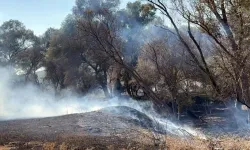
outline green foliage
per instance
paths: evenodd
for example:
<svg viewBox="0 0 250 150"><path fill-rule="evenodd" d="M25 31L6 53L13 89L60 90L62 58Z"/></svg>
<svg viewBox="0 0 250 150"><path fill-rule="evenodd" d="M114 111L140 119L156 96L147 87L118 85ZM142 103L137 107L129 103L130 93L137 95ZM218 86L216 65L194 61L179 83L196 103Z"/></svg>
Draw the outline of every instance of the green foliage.
<svg viewBox="0 0 250 150"><path fill-rule="evenodd" d="M96 14L102 14L101 10L104 10L115 11L120 3L120 0L88 0L76 0L76 4L73 8L73 14L80 17L86 15L86 12L91 13L89 12Z"/></svg>
<svg viewBox="0 0 250 150"><path fill-rule="evenodd" d="M48 49L50 45L50 41L54 34L57 34L55 33L59 32L59 30L52 28L48 28L45 32L40 39L41 45L46 51Z"/></svg>
<svg viewBox="0 0 250 150"><path fill-rule="evenodd" d="M3 59L3 61L6 61L12 64L15 64L15 60L17 56L20 52L25 50L31 47L35 44L37 39L31 30L27 30L23 24L20 21L16 20L10 20L3 23L0 28L0 59Z"/></svg>
<svg viewBox="0 0 250 150"><path fill-rule="evenodd" d="M134 1L136 2L129 2L127 5L126 9L118 11L118 16L121 20L123 22L124 26L129 26L127 27L132 28L136 26L134 25L146 25L153 21L153 20L157 19L156 13L156 9L153 5L146 3L148 4L143 4L139 1Z"/></svg>
<svg viewBox="0 0 250 150"><path fill-rule="evenodd" d="M154 20L156 16L155 15L156 9L153 5L149 4L141 4L141 2L139 1L135 1L134 3L130 2L127 4L127 8L128 18L132 18L136 20L137 22L142 24L145 25Z"/></svg>

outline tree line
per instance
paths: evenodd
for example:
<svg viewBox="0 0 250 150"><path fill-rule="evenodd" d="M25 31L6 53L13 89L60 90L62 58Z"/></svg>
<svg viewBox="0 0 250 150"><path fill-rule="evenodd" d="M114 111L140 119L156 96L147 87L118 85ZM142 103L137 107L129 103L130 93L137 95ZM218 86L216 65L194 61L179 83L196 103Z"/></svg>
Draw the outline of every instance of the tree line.
<svg viewBox="0 0 250 150"><path fill-rule="evenodd" d="M193 97L200 95L224 101L230 98L235 99L248 107L250 106L250 73L249 49L250 31L250 20L249 16L250 0L153 0L129 2L124 10L119 7L119 0L76 0L75 5L72 9L72 13L67 16L63 22L60 29L49 28L43 35L38 37L18 20L10 20L3 23L0 28L0 62L2 66L13 66L21 70L25 77L25 82L32 82L38 85L42 84L38 79L36 72L38 68L44 67L46 74L45 81L53 85L58 92L66 88L71 88L80 93L85 94L94 88L101 88L106 97L111 97L112 93L119 94L123 92L136 99L150 99L158 105L166 105L169 101L176 106L174 110L181 111L183 107L190 104Z"/></svg>

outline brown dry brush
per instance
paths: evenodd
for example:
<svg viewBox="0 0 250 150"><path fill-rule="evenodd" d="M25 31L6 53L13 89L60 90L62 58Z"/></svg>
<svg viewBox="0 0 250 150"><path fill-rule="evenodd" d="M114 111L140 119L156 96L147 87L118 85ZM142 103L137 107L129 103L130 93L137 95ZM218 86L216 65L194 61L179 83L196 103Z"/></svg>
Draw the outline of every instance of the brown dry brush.
<svg viewBox="0 0 250 150"><path fill-rule="evenodd" d="M249 108L249 78L248 74L249 50L248 44L249 30L248 24L250 20L247 17L249 6L249 2L237 1L229 1L229 2L222 0L216 1L212 0L198 1L188 1L182 0L174 1L152 0L147 0L152 4L164 15L165 15L172 25L180 41L182 42L193 61L207 77L218 99L222 99L230 97L234 97L238 101ZM214 52L210 58L206 58L204 54L206 50L199 42L193 33L192 26L207 34L211 42L219 48L213 50ZM186 41L179 27L171 15L170 11L176 12L180 18L184 19L188 25L187 31L190 40L195 47L192 48ZM215 63L208 60L214 57L219 59L228 58L227 65L224 65L225 62L221 62L220 68L215 67ZM227 85L221 83L228 79L228 77L233 84L229 84L228 87L229 93L222 88ZM217 71L227 72L226 76L224 76ZM222 55L216 55L218 54L224 54Z"/></svg>

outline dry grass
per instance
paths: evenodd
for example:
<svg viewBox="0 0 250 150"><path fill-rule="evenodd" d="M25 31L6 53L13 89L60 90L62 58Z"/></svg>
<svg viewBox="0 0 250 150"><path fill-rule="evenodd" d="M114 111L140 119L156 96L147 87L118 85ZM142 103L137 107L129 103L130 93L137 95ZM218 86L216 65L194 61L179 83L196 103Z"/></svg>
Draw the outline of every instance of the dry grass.
<svg viewBox="0 0 250 150"><path fill-rule="evenodd" d="M16 144L14 143L9 144L11 145L1 146L0 145L0 150L8 150L13 149L11 150L20 149L34 149L39 148L45 150L55 150L53 149L62 150L73 150L77 149L82 150L97 150L101 149L106 150L147 150L145 149L152 150L167 150L165 149L172 150L250 150L250 140L242 138L235 138L237 137L231 138L224 138L224 137L217 140L216 139L212 140L191 139L187 139L175 137L166 137L165 142L167 143L160 143L162 144L157 146L153 145L131 143L127 141L116 143L111 144L111 145L107 143L91 143L91 142L87 140L87 142L83 140L85 139L78 140L74 140L66 141L61 143L55 142L44 142L46 143L38 142L32 142L24 143L21 145L17 141L16 145L19 145L14 148L12 147Z"/></svg>
<svg viewBox="0 0 250 150"><path fill-rule="evenodd" d="M54 150L56 147L56 143L54 142L48 142L43 144L43 149L46 150Z"/></svg>
<svg viewBox="0 0 250 150"><path fill-rule="evenodd" d="M250 140L244 138L230 137L224 137L216 139L211 140L205 140L193 138L193 139L190 138L188 139L183 138L166 136L164 142L158 145L154 145L154 142L150 143L134 143L130 141L114 141L114 143L107 143L103 141L110 139L77 139L73 138L69 139L64 139L64 141L50 142L30 142L21 144L17 142L15 143L13 142L8 145L0 146L0 150L8 150L10 149L15 150L21 149L19 150L26 149L35 149L39 148L45 150L76 150L74 149L81 150L97 150L101 149L106 150L167 150L224 150L250 150Z"/></svg>
<svg viewBox="0 0 250 150"><path fill-rule="evenodd" d="M209 148L209 143L207 141L198 139L187 139L175 137L166 137L166 145L167 149L180 150L205 150L209 149L208 146Z"/></svg>
<svg viewBox="0 0 250 150"><path fill-rule="evenodd" d="M43 139L45 140L30 138L32 139L22 138L23 137L7 142L4 146L0 146L0 150L16 150L31 149L38 150L36 149L51 150L101 150L145 150L178 150L250 150L250 140L245 138L233 137L234 136L228 137L224 136L222 137L204 140L205 139L193 138L182 138L175 136L167 136L159 134L154 134L146 130L142 130L139 135L135 130L133 135L131 134L127 137L115 135L107 136L93 136L85 135L87 136L66 135L58 137L53 140ZM158 136L160 140L156 140ZM13 142L18 141L20 142Z"/></svg>
<svg viewBox="0 0 250 150"><path fill-rule="evenodd" d="M250 150L250 141L249 139L234 137L223 137L216 139L203 140L201 139L183 139L175 137L166 137L166 149L175 150Z"/></svg>
<svg viewBox="0 0 250 150"><path fill-rule="evenodd" d="M237 138L226 138L222 139L221 141L219 141L221 146L225 149L230 150L228 149L237 150L250 150L250 141L249 139Z"/></svg>

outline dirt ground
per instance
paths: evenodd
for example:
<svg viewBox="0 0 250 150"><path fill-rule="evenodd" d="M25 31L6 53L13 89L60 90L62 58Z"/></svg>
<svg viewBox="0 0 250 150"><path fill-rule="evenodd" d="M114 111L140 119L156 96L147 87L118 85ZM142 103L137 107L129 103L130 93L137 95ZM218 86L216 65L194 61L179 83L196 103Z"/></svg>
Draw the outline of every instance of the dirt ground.
<svg viewBox="0 0 250 150"><path fill-rule="evenodd" d="M56 141L47 142L43 141L18 142L9 142L2 146L0 146L0 150L27 150L31 149L36 150L167 150L165 149L174 150L250 150L250 140L236 137L232 137L216 139L211 140L197 139L196 138L192 139L185 139L178 137L166 136L164 137L165 141L157 144L152 141L148 143L143 141L139 142L131 141L133 140L121 139L115 137L115 139L111 137L92 137L89 136L85 137L70 137Z"/></svg>
<svg viewBox="0 0 250 150"><path fill-rule="evenodd" d="M154 149L154 137L149 129L146 128L136 119L106 112L89 112L89 113L65 115L65 116L54 117L35 119L0 121L0 145L2 145L1 149L137 149L141 148L146 149Z"/></svg>
<svg viewBox="0 0 250 150"><path fill-rule="evenodd" d="M156 133L149 127L145 127L145 122L150 125L150 121L144 114L139 114L134 110L126 108L122 108L127 110L127 112L135 114L141 118L139 119L144 121L143 123L134 118L127 115L100 111L78 114L74 114L62 116L36 119L0 121L0 150L29 150L27 149L40 150L44 149L47 150L114 150L124 149L133 150L139 149L142 150L174 149L172 150L196 150L243 149L250 149L250 138L247 136L239 136L235 134L224 133L217 136L207 136L205 139L198 136L185 136L173 135L169 133Z"/></svg>

